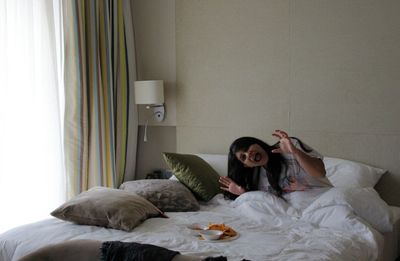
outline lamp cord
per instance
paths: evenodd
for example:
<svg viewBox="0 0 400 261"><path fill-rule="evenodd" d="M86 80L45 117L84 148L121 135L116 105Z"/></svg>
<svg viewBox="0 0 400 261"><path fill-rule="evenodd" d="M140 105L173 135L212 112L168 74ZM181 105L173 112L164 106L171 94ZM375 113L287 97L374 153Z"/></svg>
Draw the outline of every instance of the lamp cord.
<svg viewBox="0 0 400 261"><path fill-rule="evenodd" d="M147 133L148 119L147 119L145 124L144 137L144 142L147 142Z"/></svg>
<svg viewBox="0 0 400 261"><path fill-rule="evenodd" d="M151 116L147 118L147 119L145 123L144 137L143 141L146 142L147 142L147 131L148 123L149 119L156 115L158 112L156 111L157 112L153 112Z"/></svg>

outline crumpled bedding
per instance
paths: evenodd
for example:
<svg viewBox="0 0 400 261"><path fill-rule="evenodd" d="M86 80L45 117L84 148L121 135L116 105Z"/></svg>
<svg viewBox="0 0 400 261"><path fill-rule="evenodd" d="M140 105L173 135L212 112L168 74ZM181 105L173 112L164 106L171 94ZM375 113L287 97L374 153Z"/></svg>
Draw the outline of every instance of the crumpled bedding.
<svg viewBox="0 0 400 261"><path fill-rule="evenodd" d="M290 194L285 201L264 192L249 192L242 195L234 201L225 200L221 193L206 204L201 204L201 211L191 212L170 212L166 214L171 218L150 218L130 232L91 226L78 225L52 218L13 229L0 236L0 260L9 261L16 260L26 254L46 245L76 239L91 239L105 241L113 241L136 242L144 244L152 244L185 254L203 257L222 255L233 261L245 259L255 261L280 260L378 260L380 254L383 247L383 236L365 218L356 213L353 207L357 202L345 202L349 199L341 195L345 192L335 189ZM238 238L228 241L207 241L201 240L187 226L194 223L224 223L235 229L239 234ZM363 196L373 195L373 192L364 191Z"/></svg>

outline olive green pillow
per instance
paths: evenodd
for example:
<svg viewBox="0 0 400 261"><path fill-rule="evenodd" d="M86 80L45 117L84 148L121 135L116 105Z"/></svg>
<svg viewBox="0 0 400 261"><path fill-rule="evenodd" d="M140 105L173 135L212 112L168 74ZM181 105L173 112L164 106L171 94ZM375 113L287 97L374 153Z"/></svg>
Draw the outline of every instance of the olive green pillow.
<svg viewBox="0 0 400 261"><path fill-rule="evenodd" d="M201 158L195 155L191 154L163 153L163 156L166 163L178 180L190 189L197 198L204 201L208 201L217 194L221 193L218 173L205 161Z"/></svg>

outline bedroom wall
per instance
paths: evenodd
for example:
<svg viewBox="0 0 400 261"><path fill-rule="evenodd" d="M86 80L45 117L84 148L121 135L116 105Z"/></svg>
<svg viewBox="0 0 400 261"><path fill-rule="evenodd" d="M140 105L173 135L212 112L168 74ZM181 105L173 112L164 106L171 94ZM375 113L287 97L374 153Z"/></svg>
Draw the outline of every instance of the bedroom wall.
<svg viewBox="0 0 400 261"><path fill-rule="evenodd" d="M152 111L145 109L144 105L139 106L139 124L143 126L148 118L149 124L156 126L176 126L176 102L175 98L176 72L175 30L175 0L132 0L132 9L135 39L136 56L137 76L137 80L164 80L164 91L166 110L165 120L159 123L151 119Z"/></svg>
<svg viewBox="0 0 400 261"><path fill-rule="evenodd" d="M320 0L206 0L198 1L176 0L176 57L177 83L176 96L177 110L176 119L177 151L192 153L227 153L228 146L237 137L247 135L256 136L269 142L275 142L270 133L275 129L280 128L288 131L291 135L299 137L325 155L359 161L390 170L376 187L388 203L400 205L400 122L399 118L400 106L398 100L400 96L400 1L392 0L377 1L373 0L338 0L334 1Z"/></svg>
<svg viewBox="0 0 400 261"><path fill-rule="evenodd" d="M175 98L176 72L175 31L175 0L132 0L132 10L135 35L137 74L138 80L164 80L164 92L166 111L165 120L161 123L154 121L151 117L152 112L141 105L138 109L139 123L137 155L137 163L135 173L127 178L127 180L145 178L146 174L150 173L155 170L167 168L163 160L161 153L165 151L176 151L176 102ZM147 119L149 120L148 137L148 142L143 142L144 126Z"/></svg>

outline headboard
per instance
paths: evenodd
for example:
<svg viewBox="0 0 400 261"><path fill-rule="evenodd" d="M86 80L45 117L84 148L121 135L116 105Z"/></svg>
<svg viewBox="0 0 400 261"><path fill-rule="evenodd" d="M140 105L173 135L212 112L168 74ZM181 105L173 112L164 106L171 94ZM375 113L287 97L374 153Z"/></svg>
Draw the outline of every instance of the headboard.
<svg viewBox="0 0 400 261"><path fill-rule="evenodd" d="M400 75L397 68L400 68L400 36L398 32L400 1L370 1L363 3L362 8L356 2L343 0L333 1L234 1L230 0L210 1L194 1L176 0L177 106L177 152L226 154L230 144L236 137L249 135L257 137L271 143L276 142L270 134L275 129L285 129L290 135L298 137L326 156L349 159L390 170L376 187L387 203L400 206L400 123L399 119Z"/></svg>

